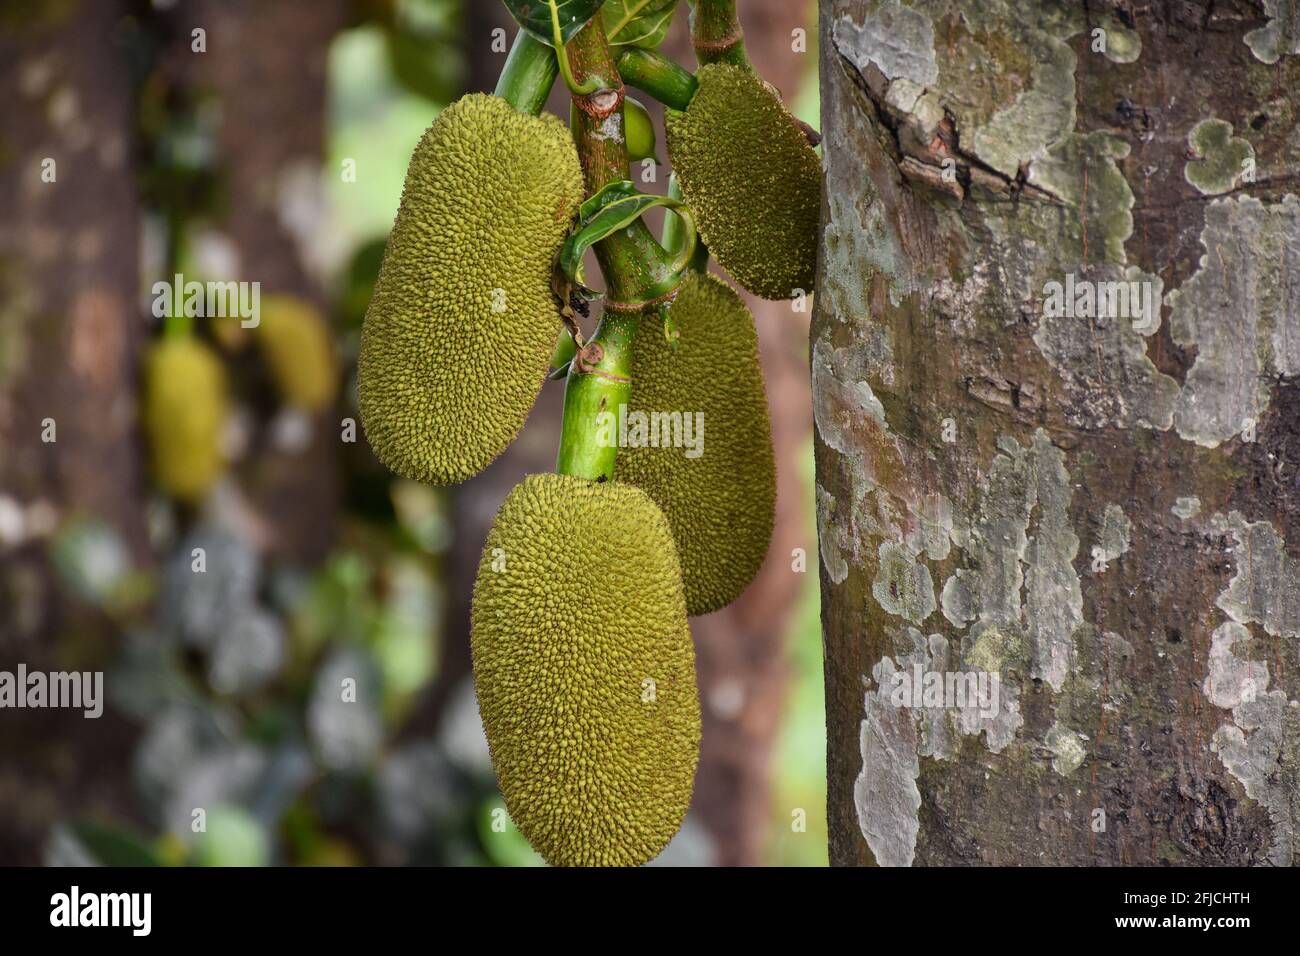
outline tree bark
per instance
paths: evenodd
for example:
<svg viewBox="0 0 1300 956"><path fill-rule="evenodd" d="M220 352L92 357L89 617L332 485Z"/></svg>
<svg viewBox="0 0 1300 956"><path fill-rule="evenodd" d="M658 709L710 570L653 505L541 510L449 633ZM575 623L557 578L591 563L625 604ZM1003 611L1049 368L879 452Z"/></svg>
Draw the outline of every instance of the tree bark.
<svg viewBox="0 0 1300 956"><path fill-rule="evenodd" d="M834 864L1293 864L1300 799L1300 602L1300 135L1294 91L1300 83L1300 45L1294 3L1191 3L821 0L823 129L827 176L824 241L811 348L827 692L830 856ZM1086 298L1119 290L1121 281L1138 296L1130 307ZM951 685L930 697L908 694L916 676ZM961 693L981 680L994 701Z"/></svg>
<svg viewBox="0 0 1300 956"><path fill-rule="evenodd" d="M107 617L68 597L45 549L50 536L73 521L89 520L114 535L134 563L149 562L136 402L139 345L148 333L138 289L140 233L132 136L132 93L125 64L121 4L86 4L71 14L31 10L24 18L8 13L0 45L0 85L9 93L0 120L0 142L6 144L5 172L0 184L0 426L0 669L103 668L111 656L113 627ZM79 710L6 710L0 726L0 861L34 865L49 826L72 813L132 816L129 780L117 770L128 763L132 735L122 721L107 712L100 720L84 720Z"/></svg>

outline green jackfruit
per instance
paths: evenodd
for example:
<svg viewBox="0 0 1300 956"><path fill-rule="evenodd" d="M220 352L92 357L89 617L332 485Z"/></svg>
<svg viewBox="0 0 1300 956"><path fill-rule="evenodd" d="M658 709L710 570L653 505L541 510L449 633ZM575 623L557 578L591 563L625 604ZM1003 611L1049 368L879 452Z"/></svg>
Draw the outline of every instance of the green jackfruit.
<svg viewBox="0 0 1300 956"><path fill-rule="evenodd" d="M557 475L533 475L516 486L500 508L485 546L473 595L471 648L478 702L500 788L513 822L544 858L554 865L637 865L657 856L680 826L690 800L701 734L692 645L676 553L667 520L647 495L629 485Z"/></svg>
<svg viewBox="0 0 1300 956"><path fill-rule="evenodd" d="M628 404L629 438L637 438L631 415L641 411L650 422L645 436L658 444L647 446L643 440L620 442L614 477L643 489L660 507L670 522L682 568L688 613L698 615L722 608L739 596L756 574L768 550L774 522L776 481L774 454L754 319L735 291L723 281L708 275L689 275L671 308L679 336L676 352L669 348L660 322L643 320L633 341L631 397ZM655 424L654 414L667 412L669 421L697 422L696 433L690 436L698 448L676 447Z"/></svg>
<svg viewBox="0 0 1300 956"><path fill-rule="evenodd" d="M222 433L227 418L228 404L224 367L218 357L203 343L187 337L167 337L153 344L145 360L145 395L143 417L146 434L149 440L152 476L158 485L174 497L189 502L199 501L223 470Z"/></svg>
<svg viewBox="0 0 1300 956"><path fill-rule="evenodd" d="M696 217L700 236L718 261L747 290L770 299L794 298L796 288L811 292L814 284L821 197L821 163L806 137L773 91L751 70L727 64L711 64L699 70L697 93L685 112L669 111L666 120L668 153L687 202Z"/></svg>
<svg viewBox="0 0 1300 956"><path fill-rule="evenodd" d="M655 127L652 118L644 105L632 97L626 97L624 101L624 128L629 161L637 162L652 157L657 161L657 139Z"/></svg>
<svg viewBox="0 0 1300 956"><path fill-rule="evenodd" d="M459 482L480 471L508 446L524 423L542 385L561 321L551 288L552 265L583 196L583 176L575 145L566 127L557 118L526 116L495 95L471 94L444 110L424 135L412 156L400 206L363 327L358 376L361 417L371 446L386 466L405 477L440 484Z"/></svg>
<svg viewBox="0 0 1300 956"><path fill-rule="evenodd" d="M315 412L328 407L335 398L339 372L334 348L325 319L311 303L290 295L267 295L262 302L258 324L255 329L259 349L281 396L287 404Z"/></svg>

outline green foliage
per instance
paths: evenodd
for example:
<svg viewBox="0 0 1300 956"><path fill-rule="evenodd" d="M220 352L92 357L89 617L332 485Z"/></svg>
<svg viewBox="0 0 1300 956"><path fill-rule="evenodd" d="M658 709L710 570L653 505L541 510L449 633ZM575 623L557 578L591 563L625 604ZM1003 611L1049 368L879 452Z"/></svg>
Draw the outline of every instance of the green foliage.
<svg viewBox="0 0 1300 956"><path fill-rule="evenodd" d="M661 45L667 34L678 6L678 0L605 0L602 12L609 42L614 46L634 46L653 49Z"/></svg>
<svg viewBox="0 0 1300 956"><path fill-rule="evenodd" d="M566 43L601 10L602 0L502 0L512 15L519 24L543 42L553 46L552 14L557 11L562 39Z"/></svg>
<svg viewBox="0 0 1300 956"><path fill-rule="evenodd" d="M610 183L583 203L579 210L578 226L565 242L560 255L560 265L564 273L580 292L590 297L595 294L586 288L583 272L583 257L588 249L600 241L628 227L651 209L659 207L670 209L689 223L687 249L693 252L694 246L693 220L684 205L671 197L640 193L630 180ZM690 257L688 252L681 255L682 263Z"/></svg>

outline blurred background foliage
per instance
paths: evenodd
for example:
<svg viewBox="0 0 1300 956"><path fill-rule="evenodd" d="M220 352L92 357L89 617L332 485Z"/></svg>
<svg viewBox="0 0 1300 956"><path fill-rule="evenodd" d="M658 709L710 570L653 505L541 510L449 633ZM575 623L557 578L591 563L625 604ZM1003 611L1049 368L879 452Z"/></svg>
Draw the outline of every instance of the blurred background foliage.
<svg viewBox="0 0 1300 956"><path fill-rule="evenodd" d="M120 518L53 503L45 517L0 481L0 507L18 508L20 530L0 539L7 598L0 664L105 670L110 720L0 723L0 800L25 808L0 828L0 861L72 864L537 865L541 862L510 823L496 789L466 667L464 607L483 531L503 493L528 470L549 469L558 399L544 399L517 451L493 467L497 475L450 492L394 478L377 465L358 430L355 443L338 443L339 419L355 418L355 362L361 324L412 149L439 109L468 89L489 89L504 58L495 28L514 32L487 0L124 3L111 22L117 64L130 75L141 291L161 278L261 280L263 293L293 296L328 322L340 373L337 404L318 412L292 405L234 321L201 323L197 334L222 357L234 399L225 441L230 470L199 504L182 505L137 478L142 534L135 540ZM764 754L723 755L718 773L700 772L708 813L692 813L660 863L822 865L826 863L824 710L811 447L806 397L769 375L769 403L799 405L782 493L807 570L796 575L793 556L774 544L773 574L795 577L766 667L779 679L753 684L776 723ZM809 123L818 123L814 5L779 2L741 10L756 66L767 74L763 51L791 49L791 21L807 29L808 50L786 53L802 75L794 108ZM79 16L33 8L8 44L75 51ZM32 748L57 735L72 754L123 738L105 751L126 756L74 774L54 762L23 764L25 734ZM56 619L21 625L23 567L49 570L53 591L71 603ZM745 720L744 675L702 675L702 694L721 720ZM789 358L798 373L807 318L785 306L770 314L793 331ZM667 47L691 66L683 2ZM745 656L744 613L733 623L712 625ZM26 631L48 634L47 653L18 655ZM733 826L724 821L740 797L761 809ZM758 766L765 780L733 774L727 760ZM193 56L194 26L205 27L207 52ZM144 291L134 321L149 316Z"/></svg>

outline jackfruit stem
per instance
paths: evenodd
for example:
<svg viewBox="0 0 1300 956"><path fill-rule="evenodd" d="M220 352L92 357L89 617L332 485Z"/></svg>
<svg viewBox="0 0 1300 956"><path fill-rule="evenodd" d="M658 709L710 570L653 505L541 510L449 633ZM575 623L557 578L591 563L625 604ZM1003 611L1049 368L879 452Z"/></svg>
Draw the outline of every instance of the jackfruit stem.
<svg viewBox="0 0 1300 956"><path fill-rule="evenodd" d="M618 447L600 427L603 413L617 417L620 405L628 403L631 387L630 369L632 336L644 313L641 309L607 308L596 330L571 363L566 388L561 440L556 471L597 481L612 479ZM623 89L605 33L602 17L596 16L574 36L567 47L578 78L612 77L619 87L575 97L573 132L584 170L588 193L593 196L608 184L629 179L629 162L623 126ZM629 227L601 240L594 249L605 279L607 297L611 302L640 303L672 291L681 279L671 258L640 218Z"/></svg>
<svg viewBox="0 0 1300 956"><path fill-rule="evenodd" d="M737 14L735 0L696 0L690 19L693 46L700 64L725 63L746 68L751 68L744 41L743 32Z"/></svg>
<svg viewBox="0 0 1300 956"><path fill-rule="evenodd" d="M618 448L617 431L621 408L627 406L631 393L631 359L632 339L640 319L640 313L607 310L593 337L574 357L567 380L562 422L562 439L556 463L556 473L605 482L613 478Z"/></svg>
<svg viewBox="0 0 1300 956"><path fill-rule="evenodd" d="M558 7L557 0L546 0L550 10L553 46L560 71L572 96L585 96L596 92L607 86L607 81L597 75L589 76L579 82L575 77L569 61L568 51L564 42Z"/></svg>
<svg viewBox="0 0 1300 956"><path fill-rule="evenodd" d="M698 83L694 75L665 56L657 52L637 47L625 47L618 54L616 64L623 81L630 86L643 91L670 108L680 111L687 109L698 88Z"/></svg>
<svg viewBox="0 0 1300 956"><path fill-rule="evenodd" d="M670 215L665 217L660 243L667 252L677 257L680 263L682 255L689 255L689 259L683 266L690 271L702 273L707 271L710 254L704 244L694 233L694 224L682 216ZM670 199L681 201L685 198L678 177L674 172L670 177L667 194ZM693 237L695 241L692 252L686 252Z"/></svg>
<svg viewBox="0 0 1300 956"><path fill-rule="evenodd" d="M534 116L541 115L561 68L553 49L524 30L520 28L497 83L495 94L504 99L521 112Z"/></svg>

